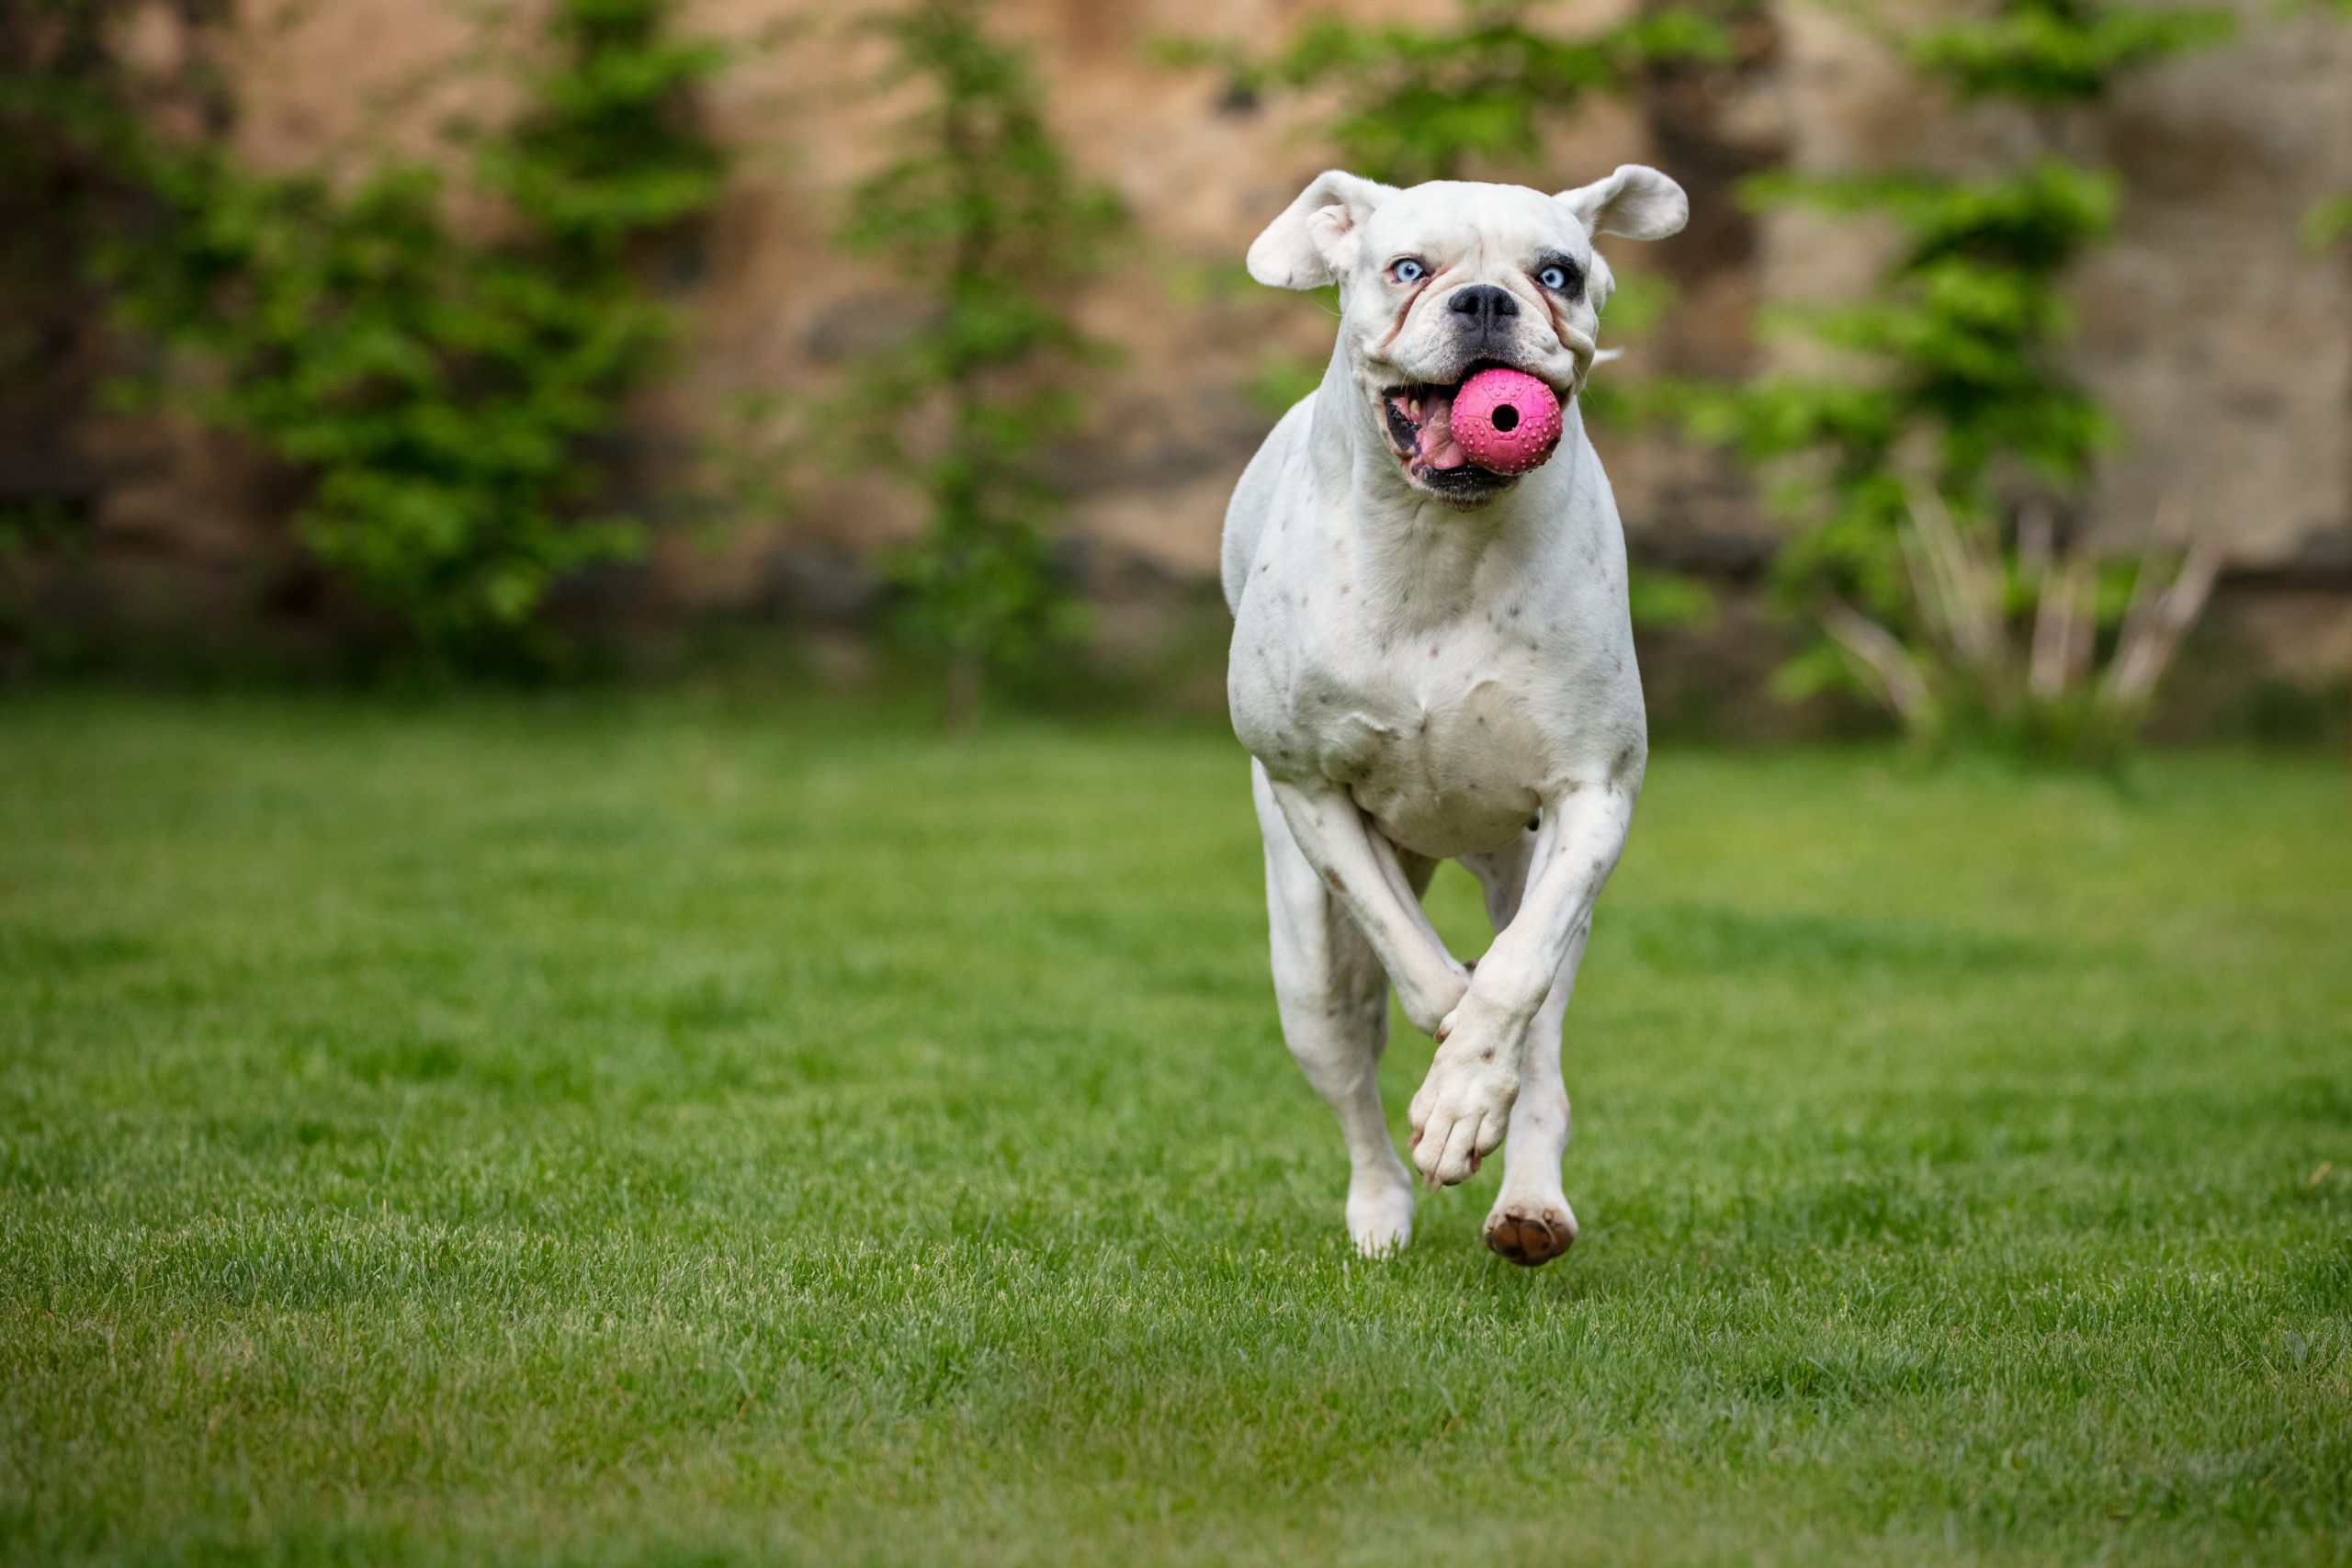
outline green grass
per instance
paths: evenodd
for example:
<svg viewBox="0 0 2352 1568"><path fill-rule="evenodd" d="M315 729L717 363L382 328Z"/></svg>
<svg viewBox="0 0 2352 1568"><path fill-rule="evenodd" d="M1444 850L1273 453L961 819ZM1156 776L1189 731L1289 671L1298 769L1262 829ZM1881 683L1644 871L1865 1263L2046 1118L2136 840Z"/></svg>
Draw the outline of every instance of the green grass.
<svg viewBox="0 0 2352 1568"><path fill-rule="evenodd" d="M1264 968L1258 857L1238 750L1213 732L1018 728L958 745L893 716L686 701L381 706L74 697L0 706L0 1552L20 1561L1017 1561L2314 1562L2352 1561L2352 829L2336 769L2231 754L2154 759L2132 784L1910 767L1879 753L1660 754L1569 1018L1577 1250L1533 1274L1492 1259L1477 1238L1496 1172L1427 1202L1408 1256L1367 1266L1343 1248L1339 1138L1281 1048ZM1432 896L1457 946L1478 931L1468 879L1449 870ZM1402 1032L1385 1073L1396 1125L1429 1049Z"/></svg>

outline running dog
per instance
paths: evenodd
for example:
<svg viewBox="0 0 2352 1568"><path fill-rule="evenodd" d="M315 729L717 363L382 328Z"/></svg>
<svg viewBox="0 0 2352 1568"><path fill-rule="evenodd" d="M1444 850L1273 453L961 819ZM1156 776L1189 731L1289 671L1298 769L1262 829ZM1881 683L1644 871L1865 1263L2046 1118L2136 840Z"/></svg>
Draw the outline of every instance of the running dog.
<svg viewBox="0 0 2352 1568"><path fill-rule="evenodd" d="M1388 1137L1376 1084L1392 986L1408 1020L1440 1043L1409 1111L1412 1165L1432 1188L1464 1181L1508 1138L1505 1172L1484 1233L1493 1251L1531 1267L1565 1253L1577 1234L1560 1176L1570 1116L1559 1063L1562 1026L1596 900L1623 846L1646 762L1645 716L1631 633L1624 546L1611 491L1577 412L1612 280L1594 237L1665 238L1689 213L1682 188L1655 169L1627 164L1599 182L1555 195L1507 185L1440 181L1400 189L1333 170L1318 176L1249 248L1248 268L1259 283L1295 289L1338 284L1342 310L1336 348L1319 389L1286 412L1242 475L1226 514L1220 575L1235 624L1227 685L1234 729L1249 752L1265 853L1275 995L1288 1048L1340 1122L1353 1168L1344 1215L1356 1247L1374 1255L1408 1240L1415 1190ZM1496 365L1534 375L1559 396L1566 428L1551 459L1511 477L1470 462L1448 423L1452 399L1466 377ZM1481 881L1496 940L1473 967L1447 953L1419 901L1437 862L1457 859Z"/></svg>

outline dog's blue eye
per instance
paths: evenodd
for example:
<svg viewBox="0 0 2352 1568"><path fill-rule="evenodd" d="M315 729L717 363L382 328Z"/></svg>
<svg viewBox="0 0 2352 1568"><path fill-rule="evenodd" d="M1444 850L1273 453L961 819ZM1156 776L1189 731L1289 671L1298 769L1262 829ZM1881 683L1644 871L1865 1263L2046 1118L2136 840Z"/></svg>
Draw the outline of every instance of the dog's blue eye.
<svg viewBox="0 0 2352 1568"><path fill-rule="evenodd" d="M1392 264L1392 274L1397 282L1408 284L1418 281L1426 275L1427 269L1420 261L1410 258L1403 258Z"/></svg>
<svg viewBox="0 0 2352 1568"><path fill-rule="evenodd" d="M1538 281L1547 289L1561 290L1567 287L1568 275L1566 269L1557 265L1550 265L1544 268L1538 275Z"/></svg>

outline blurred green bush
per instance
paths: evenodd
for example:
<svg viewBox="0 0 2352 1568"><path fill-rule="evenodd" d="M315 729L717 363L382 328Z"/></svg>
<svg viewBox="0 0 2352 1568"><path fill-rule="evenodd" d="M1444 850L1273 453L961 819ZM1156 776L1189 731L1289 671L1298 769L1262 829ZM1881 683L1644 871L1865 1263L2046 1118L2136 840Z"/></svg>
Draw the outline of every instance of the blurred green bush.
<svg viewBox="0 0 2352 1568"><path fill-rule="evenodd" d="M469 670L545 665L559 650L543 614L553 585L589 562L630 558L643 544L638 522L612 509L599 443L618 430L628 400L659 367L676 324L643 279L649 249L706 212L719 193L726 160L697 121L695 91L722 63L716 47L673 37L673 0L556 0L518 70L522 111L471 145L473 185L500 209L481 233L452 221L450 183L434 163L391 160L341 186L326 172L262 174L234 157L223 134L235 107L211 76L203 134L167 135L150 98L112 55L127 6L36 0L13 9L0 73L0 117L38 126L0 168L13 207L72 175L85 197L46 233L119 320L166 352L119 391L126 400L164 400L249 435L302 477L300 530L317 558L402 630L410 652L433 664Z"/></svg>
<svg viewBox="0 0 2352 1568"><path fill-rule="evenodd" d="M854 436L839 446L861 465L898 474L920 492L930 517L925 535L890 563L905 602L901 625L917 644L945 655L948 722L957 728L978 722L989 673L1019 672L1078 631L1079 604L1053 568L1047 525L1059 501L1036 464L1040 444L1075 425L1082 401L1060 370L1103 355L1069 314L1070 288L1099 269L1104 243L1125 222L1115 194L1076 175L1044 119L1043 94L1022 51L989 36L976 0L923 0L875 22L894 49L890 85L913 84L922 99L899 128L897 158L854 190L842 240L854 251L886 259L918 293L923 316L917 330L866 355L829 414Z"/></svg>

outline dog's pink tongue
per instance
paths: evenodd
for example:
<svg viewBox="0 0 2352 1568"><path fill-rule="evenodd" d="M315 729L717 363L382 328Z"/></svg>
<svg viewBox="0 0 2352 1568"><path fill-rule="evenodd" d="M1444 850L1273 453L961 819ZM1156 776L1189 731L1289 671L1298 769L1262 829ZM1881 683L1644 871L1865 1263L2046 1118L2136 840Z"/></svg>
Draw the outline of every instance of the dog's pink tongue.
<svg viewBox="0 0 2352 1568"><path fill-rule="evenodd" d="M1451 423L1452 400L1437 400L1419 432L1418 455L1421 462L1430 468L1442 471L1458 468L1469 463L1468 455L1454 437Z"/></svg>

